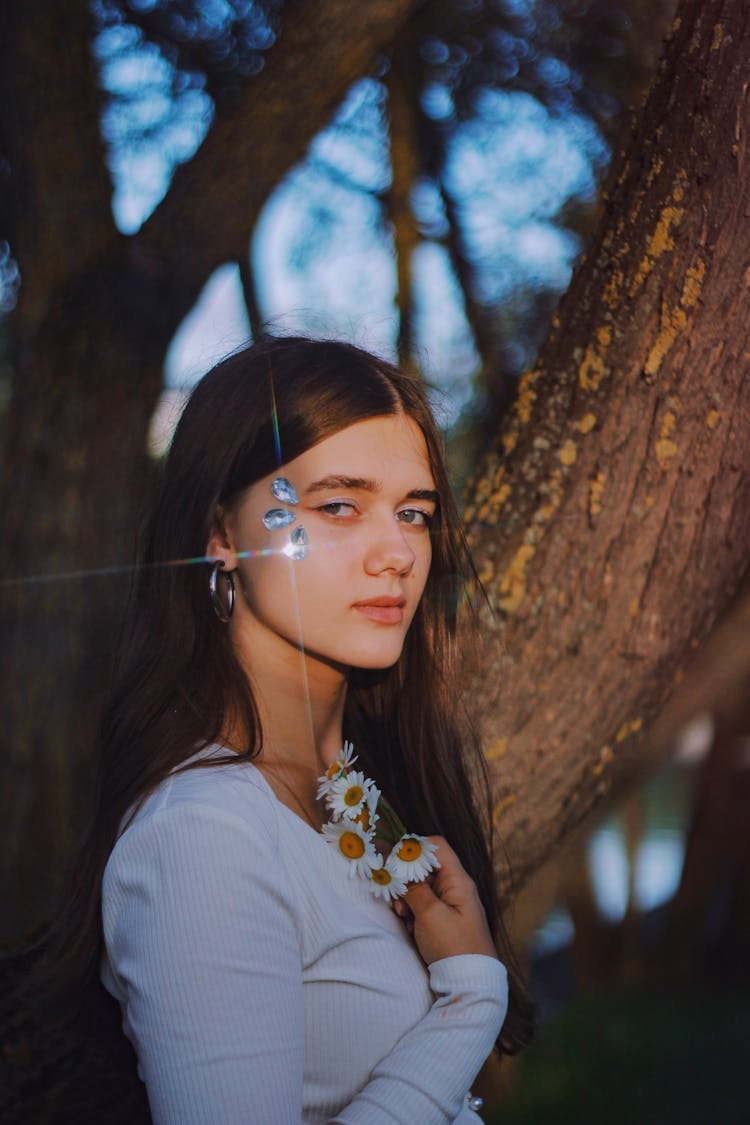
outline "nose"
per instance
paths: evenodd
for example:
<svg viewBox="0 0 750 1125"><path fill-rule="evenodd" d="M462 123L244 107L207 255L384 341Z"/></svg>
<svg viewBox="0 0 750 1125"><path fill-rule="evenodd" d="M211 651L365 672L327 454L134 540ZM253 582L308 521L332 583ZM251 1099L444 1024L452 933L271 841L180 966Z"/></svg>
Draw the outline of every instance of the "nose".
<svg viewBox="0 0 750 1125"><path fill-rule="evenodd" d="M390 512L388 517L378 522L377 527L373 527L365 555L364 566L366 573L375 575L388 571L404 576L410 572L414 564L416 556L404 532L404 527Z"/></svg>

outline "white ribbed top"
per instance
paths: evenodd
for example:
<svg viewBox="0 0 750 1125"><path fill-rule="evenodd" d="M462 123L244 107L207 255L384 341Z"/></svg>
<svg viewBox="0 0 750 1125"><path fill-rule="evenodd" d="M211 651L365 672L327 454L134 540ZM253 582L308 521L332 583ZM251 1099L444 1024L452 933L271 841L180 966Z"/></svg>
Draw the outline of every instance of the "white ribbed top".
<svg viewBox="0 0 750 1125"><path fill-rule="evenodd" d="M374 897L362 879L349 879L347 861L276 797L258 769L246 761L174 774L155 791L117 842L106 868L103 889L104 955L101 979L122 1006L124 1030L135 1046L155 1125L294 1125L331 1122L340 1125L445 1125L479 1120L464 1104L465 1095L499 1032L507 1007L506 971L500 962L480 954L446 958L425 968L403 926L388 905Z"/></svg>

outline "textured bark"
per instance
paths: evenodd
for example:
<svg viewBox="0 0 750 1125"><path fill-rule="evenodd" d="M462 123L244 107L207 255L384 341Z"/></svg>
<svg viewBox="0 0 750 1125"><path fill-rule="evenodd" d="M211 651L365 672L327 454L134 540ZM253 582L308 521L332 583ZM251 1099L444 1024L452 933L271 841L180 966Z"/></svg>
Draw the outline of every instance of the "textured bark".
<svg viewBox="0 0 750 1125"><path fill-rule="evenodd" d="M0 657L0 807L3 901L0 940L14 936L47 915L73 833L88 805L90 763L100 703L107 679L127 579L110 575L31 583L28 578L127 565L133 557L135 534L150 489L144 435L161 388L163 357L169 341L216 265L245 256L259 207L280 178L300 157L354 79L367 72L418 0L383 0L353 7L342 0L291 3L264 70L215 121L196 156L178 171L163 203L135 237L125 238L114 227L110 206L111 189L99 129L99 96L89 50L90 20L87 0L36 0L23 4L1 3L0 130L12 175L2 184L6 229L24 280L12 327L13 394L6 421L9 438L0 485L4 527L0 546L2 638Z"/></svg>
<svg viewBox="0 0 750 1125"><path fill-rule="evenodd" d="M391 185L387 197L388 215L392 225L397 278L396 301L399 313L399 325L397 346L399 363L406 368L413 367L414 334L413 329L413 256L420 240L417 222L412 208L411 197L419 171L416 111L418 92L416 80L416 45L408 34L394 49L387 78L391 171Z"/></svg>
<svg viewBox="0 0 750 1125"><path fill-rule="evenodd" d="M495 616L486 620L496 639L475 694L486 735L498 832L510 857L516 881L522 881L593 806L632 775L643 753L643 735L682 675L688 654L702 642L740 580L750 549L750 495L748 374L750 353L750 162L748 158L750 17L746 5L728 0L682 0L665 56L630 147L618 154L603 220L592 249L565 296L538 364L522 381L517 404L470 488L466 523ZM507 892L511 879L504 864L498 875Z"/></svg>

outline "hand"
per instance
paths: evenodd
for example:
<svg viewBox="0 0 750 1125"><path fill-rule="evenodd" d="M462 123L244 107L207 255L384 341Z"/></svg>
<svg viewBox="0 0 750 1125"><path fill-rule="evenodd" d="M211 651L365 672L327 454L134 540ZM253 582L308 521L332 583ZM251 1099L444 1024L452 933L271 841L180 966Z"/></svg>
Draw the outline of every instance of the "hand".
<svg viewBox="0 0 750 1125"><path fill-rule="evenodd" d="M463 868L454 851L442 837L430 837L431 842L437 845L437 854L441 868L427 880L411 885L405 895L394 904L395 911L408 925L418 950L426 964L451 956L462 954L483 954L498 958L484 911L475 884Z"/></svg>

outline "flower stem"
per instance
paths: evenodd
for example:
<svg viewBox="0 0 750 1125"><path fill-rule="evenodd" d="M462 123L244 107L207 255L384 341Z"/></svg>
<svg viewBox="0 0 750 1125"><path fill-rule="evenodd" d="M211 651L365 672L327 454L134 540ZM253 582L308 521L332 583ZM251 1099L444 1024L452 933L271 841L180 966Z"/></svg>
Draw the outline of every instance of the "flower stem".
<svg viewBox="0 0 750 1125"><path fill-rule="evenodd" d="M387 823L391 833L393 833L393 837L389 842L395 844L407 831L404 825L393 808L381 793L378 799L377 809Z"/></svg>

